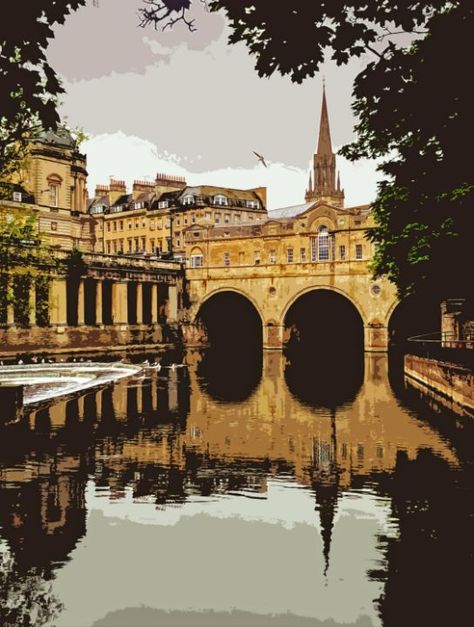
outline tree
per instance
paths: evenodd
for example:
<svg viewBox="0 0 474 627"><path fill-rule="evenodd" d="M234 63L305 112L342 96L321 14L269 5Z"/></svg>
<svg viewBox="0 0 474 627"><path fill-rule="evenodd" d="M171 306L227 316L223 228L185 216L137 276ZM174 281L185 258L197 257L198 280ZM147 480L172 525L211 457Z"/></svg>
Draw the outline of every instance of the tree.
<svg viewBox="0 0 474 627"><path fill-rule="evenodd" d="M17 169L19 163L25 156L28 143L32 136L42 128L55 128L60 119L56 110L58 96L64 91L56 74L47 61L46 52L48 41L54 37L53 24L63 24L68 14L85 4L87 0L43 0L39 2L17 2L9 3L8 8L3 10L0 22L0 90L2 100L0 114L0 178L5 178Z"/></svg>
<svg viewBox="0 0 474 627"><path fill-rule="evenodd" d="M373 211L378 226L367 235L377 245L373 269L376 275L386 275L396 284L401 297L416 293L423 297L427 294L441 298L466 294L467 288L462 269L470 265L471 231L474 225L472 208L474 179L467 154L467 143L473 136L473 94L463 68L471 55L470 40L474 24L474 10L472 3L460 0L381 0L377 2L362 0L296 0L270 3L263 0L209 0L210 11L225 11L231 26L230 43L244 42L256 60L256 69L261 77L278 72L297 82L314 75L328 56L341 65L356 57L367 59L366 68L355 78L352 107L358 118L355 141L341 151L352 160L368 157L380 159L385 179L379 187ZM172 12L174 3L164 0L159 3Z"/></svg>
<svg viewBox="0 0 474 627"><path fill-rule="evenodd" d="M29 297L31 285L35 284L37 295L37 318L39 324L47 324L47 308L48 277L51 269L56 263L53 253L41 242L36 214L19 209L0 212L0 322L6 323L8 306L13 305L15 313L15 321L24 326L28 326L30 306Z"/></svg>

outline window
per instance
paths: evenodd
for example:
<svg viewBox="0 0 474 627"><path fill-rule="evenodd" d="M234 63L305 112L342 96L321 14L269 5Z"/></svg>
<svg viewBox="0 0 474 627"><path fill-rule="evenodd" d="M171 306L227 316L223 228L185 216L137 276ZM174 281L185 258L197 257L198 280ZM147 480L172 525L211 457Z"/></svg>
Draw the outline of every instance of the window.
<svg viewBox="0 0 474 627"><path fill-rule="evenodd" d="M316 263L317 259L317 238L315 237L311 237L310 240L310 247L311 261Z"/></svg>
<svg viewBox="0 0 474 627"><path fill-rule="evenodd" d="M144 208L145 205L144 202L140 201L134 203L134 209L140 209Z"/></svg>
<svg viewBox="0 0 474 627"><path fill-rule="evenodd" d="M155 230L155 222L156 221L152 220L150 222L150 230Z"/></svg>
<svg viewBox="0 0 474 627"><path fill-rule="evenodd" d="M194 196L192 195L187 195L183 197L182 202L183 205L190 205L194 203Z"/></svg>
<svg viewBox="0 0 474 627"><path fill-rule="evenodd" d="M139 252L139 238L135 238L134 242L135 242L134 250L135 252Z"/></svg>
<svg viewBox="0 0 474 627"><path fill-rule="evenodd" d="M345 245L340 245L339 248L339 259L341 260L345 260L346 256L346 249Z"/></svg>
<svg viewBox="0 0 474 627"><path fill-rule="evenodd" d="M178 248L179 248L181 244L179 238L177 241L176 239L176 244Z"/></svg>
<svg viewBox="0 0 474 627"><path fill-rule="evenodd" d="M224 214L224 222L227 224L231 223L230 222L230 214L226 214L228 213Z"/></svg>
<svg viewBox="0 0 474 627"><path fill-rule="evenodd" d="M176 218L176 222L175 220L176 226L180 226L180 219L178 218Z"/></svg>
<svg viewBox="0 0 474 627"><path fill-rule="evenodd" d="M193 214L192 216L192 222L193 224L196 222L196 218Z"/></svg>
<svg viewBox="0 0 474 627"><path fill-rule="evenodd" d="M258 201L254 200L246 200L245 202L245 206L249 208L258 208L259 206Z"/></svg>
<svg viewBox="0 0 474 627"><path fill-rule="evenodd" d="M269 263L271 264L275 264L276 262L276 251L275 249L271 249L269 255Z"/></svg>
<svg viewBox="0 0 474 627"><path fill-rule="evenodd" d="M119 230L122 231L123 229L123 220L120 220L119 223Z"/></svg>
<svg viewBox="0 0 474 627"><path fill-rule="evenodd" d="M22 193L17 191L14 191L13 194L13 201L17 202L21 202L22 200Z"/></svg>
<svg viewBox="0 0 474 627"><path fill-rule="evenodd" d="M144 237L141 238L142 245L141 249L143 250L141 251L146 251L146 238Z"/></svg>
<svg viewBox="0 0 474 627"><path fill-rule="evenodd" d="M130 254L132 251L132 241L133 241L132 239L128 239L127 241L128 251Z"/></svg>
<svg viewBox="0 0 474 627"><path fill-rule="evenodd" d="M230 254L228 252L224 252L224 265L226 266L230 266Z"/></svg>
<svg viewBox="0 0 474 627"><path fill-rule="evenodd" d="M49 189L48 187L49 197L49 205L53 207L57 207L58 205L59 193L59 183L53 182L55 183L49 183Z"/></svg>
<svg viewBox="0 0 474 627"><path fill-rule="evenodd" d="M152 237L152 239L150 239L150 250L153 254L155 247L155 241Z"/></svg>
<svg viewBox="0 0 474 627"><path fill-rule="evenodd" d="M240 218L241 220L240 214L235 214L234 216L234 220L236 223L240 223Z"/></svg>
<svg viewBox="0 0 474 627"><path fill-rule="evenodd" d="M199 238L200 236L200 232L198 231L194 231L192 234L194 238Z"/></svg>
<svg viewBox="0 0 474 627"><path fill-rule="evenodd" d="M287 251L287 262L289 263L293 263L294 259L294 252L293 248L288 248Z"/></svg>
<svg viewBox="0 0 474 627"><path fill-rule="evenodd" d="M139 222L137 219L135 222L135 229L138 229L139 227Z"/></svg>
<svg viewBox="0 0 474 627"><path fill-rule="evenodd" d="M190 264L192 268L202 267L204 264L203 262L204 258L202 254L192 254L190 258Z"/></svg>
<svg viewBox="0 0 474 627"><path fill-rule="evenodd" d="M53 221L51 223L51 231L57 231L57 222Z"/></svg>
<svg viewBox="0 0 474 627"><path fill-rule="evenodd" d="M111 243L109 242L108 241L106 245L107 249L107 254L110 254L111 252Z"/></svg>
<svg viewBox="0 0 474 627"><path fill-rule="evenodd" d="M220 224L221 220L221 215L217 213L215 215L215 224Z"/></svg>
<svg viewBox="0 0 474 627"><path fill-rule="evenodd" d="M111 226L110 222L107 222L107 232L110 232L111 228Z"/></svg>
<svg viewBox="0 0 474 627"><path fill-rule="evenodd" d="M184 225L187 225L188 223L188 219L186 218L184 218Z"/></svg>
<svg viewBox="0 0 474 627"><path fill-rule="evenodd" d="M306 262L306 248L300 248L300 261L302 262Z"/></svg>
<svg viewBox="0 0 474 627"><path fill-rule="evenodd" d="M122 211L123 210L123 206L121 205L117 205L110 208L110 213L117 213Z"/></svg>
<svg viewBox="0 0 474 627"><path fill-rule="evenodd" d="M260 252L261 251L257 250L255 251L254 252L254 259L255 265L259 265L261 260L260 253Z"/></svg>
<svg viewBox="0 0 474 627"><path fill-rule="evenodd" d="M117 231L117 223L115 220L113 223L113 230L116 231Z"/></svg>
<svg viewBox="0 0 474 627"><path fill-rule="evenodd" d="M166 219L165 224L165 229L169 229L170 227L170 219Z"/></svg>
<svg viewBox="0 0 474 627"><path fill-rule="evenodd" d="M326 226L321 226L319 230L318 237L318 255L319 261L325 261L329 260L329 235Z"/></svg>
<svg viewBox="0 0 474 627"><path fill-rule="evenodd" d="M356 254L356 258L357 260L361 260L363 257L363 249L362 244L356 244L355 249Z"/></svg>
<svg viewBox="0 0 474 627"><path fill-rule="evenodd" d="M113 251L116 255L117 251L117 241L114 240L112 244L113 244Z"/></svg>
<svg viewBox="0 0 474 627"><path fill-rule="evenodd" d="M121 239L119 241L119 252L122 253L124 252L124 241L125 240Z"/></svg>
<svg viewBox="0 0 474 627"><path fill-rule="evenodd" d="M214 196L214 204L222 206L224 206L228 204L228 200L226 196L221 194Z"/></svg>
<svg viewBox="0 0 474 627"><path fill-rule="evenodd" d="M162 209L163 208L167 208L168 206L168 201L159 201L158 204L158 208Z"/></svg>
<svg viewBox="0 0 474 627"><path fill-rule="evenodd" d="M211 218L211 212L205 212L205 219L206 219L210 220Z"/></svg>
<svg viewBox="0 0 474 627"><path fill-rule="evenodd" d="M142 228L146 228L146 222L144 219L142 222Z"/></svg>
<svg viewBox="0 0 474 627"><path fill-rule="evenodd" d="M128 229L131 230L132 228L132 222L130 222L132 221L128 222Z"/></svg>

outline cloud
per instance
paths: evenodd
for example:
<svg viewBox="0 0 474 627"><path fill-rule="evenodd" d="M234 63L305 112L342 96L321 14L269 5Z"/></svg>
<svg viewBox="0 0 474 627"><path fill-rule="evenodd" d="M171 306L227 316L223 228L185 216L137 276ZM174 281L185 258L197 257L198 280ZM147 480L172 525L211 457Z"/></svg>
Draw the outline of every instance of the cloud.
<svg viewBox="0 0 474 627"><path fill-rule="evenodd" d="M224 167L198 172L189 167L185 160L177 155L161 149L151 142L135 136L129 136L121 132L111 134L103 134L93 137L83 144L82 148L88 156L89 190L92 195L96 184L108 182L110 176L125 180L130 189L134 179L144 179L153 180L158 171L174 175L185 176L189 185L205 184L242 189L263 186L268 187L268 208L272 209L304 202L304 194L307 183L307 170L289 165L282 162L269 162L268 169L257 163L248 168L236 168ZM346 207L370 202L375 196L376 179L374 162L351 163L338 156L338 165L341 171L341 177L346 195Z"/></svg>

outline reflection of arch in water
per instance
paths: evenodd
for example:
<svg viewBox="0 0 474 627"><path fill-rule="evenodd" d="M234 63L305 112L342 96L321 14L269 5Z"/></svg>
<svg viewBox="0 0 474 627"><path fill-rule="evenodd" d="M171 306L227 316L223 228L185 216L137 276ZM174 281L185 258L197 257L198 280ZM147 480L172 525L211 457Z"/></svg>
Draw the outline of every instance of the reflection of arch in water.
<svg viewBox="0 0 474 627"><path fill-rule="evenodd" d="M353 399L362 384L364 365L363 355L364 341L364 328L363 319L357 306L343 294L334 290L322 289L315 289L301 293L287 309L284 319L285 333L287 341L285 351L288 361L284 376L291 393L303 403L311 406L336 407Z"/></svg>
<svg viewBox="0 0 474 627"><path fill-rule="evenodd" d="M261 314L252 299L237 290L220 290L209 295L202 304L198 313L197 320L205 328L210 348L203 352L202 358L198 365L198 378L201 388L214 398L225 401L243 401L253 392L260 382L262 371L262 363L263 327Z"/></svg>

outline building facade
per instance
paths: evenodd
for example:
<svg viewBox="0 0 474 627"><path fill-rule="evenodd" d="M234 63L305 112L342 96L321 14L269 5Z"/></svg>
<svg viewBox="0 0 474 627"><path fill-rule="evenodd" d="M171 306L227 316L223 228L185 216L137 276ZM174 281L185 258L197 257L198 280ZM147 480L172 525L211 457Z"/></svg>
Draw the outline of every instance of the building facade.
<svg viewBox="0 0 474 627"><path fill-rule="evenodd" d="M370 205L344 207L344 195L336 169L336 159L332 149L326 98L324 92L322 104L318 144L303 204L269 211L266 220L252 225L213 225L197 224L188 226L185 232L185 251L191 306L188 315L188 342L197 345L206 339L200 322L200 311L203 304L217 294L227 291L237 292L252 303L260 318L263 330L263 346L268 349L281 349L289 339L286 317L291 306L302 296L311 291L322 289L338 293L350 301L359 314L364 326L365 349L369 351L386 351L388 346L388 324L397 302L395 287L385 279L374 280L369 265L374 253L373 245L367 237L367 233L374 225Z"/></svg>
<svg viewBox="0 0 474 627"><path fill-rule="evenodd" d="M97 185L94 196L89 202L89 212L96 220L96 251L108 254L140 254L184 258L186 248L184 235L187 227L194 225L236 225L263 222L266 218L266 188L242 190L211 186L188 186L184 178L158 174L155 182L135 181L129 194L124 181L111 180L109 185Z"/></svg>

